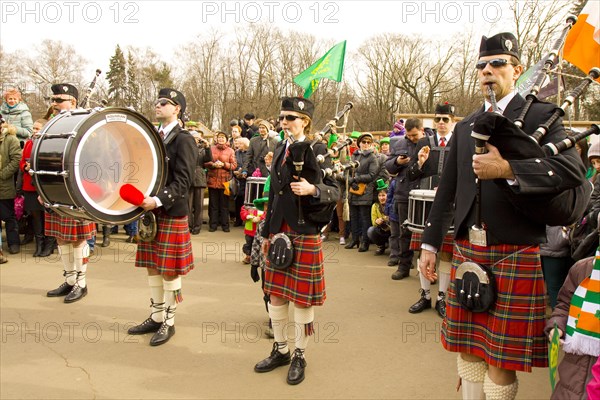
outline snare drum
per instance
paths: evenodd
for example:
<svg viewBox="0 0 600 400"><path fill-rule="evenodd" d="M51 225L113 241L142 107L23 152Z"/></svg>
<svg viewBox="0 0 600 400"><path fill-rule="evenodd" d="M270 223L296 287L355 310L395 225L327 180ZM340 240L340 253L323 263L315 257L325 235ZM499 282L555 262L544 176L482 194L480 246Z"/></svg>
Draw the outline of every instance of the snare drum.
<svg viewBox="0 0 600 400"><path fill-rule="evenodd" d="M407 228L412 232L419 233L423 233L427 219L433 203L435 195L435 190L412 190L409 192L408 213L408 217L406 221ZM453 225L449 229L448 234L453 234Z"/></svg>
<svg viewBox="0 0 600 400"><path fill-rule="evenodd" d="M247 206L253 206L253 201L258 198L263 198L264 187L267 179L266 177L250 177L246 179L245 194L244 204Z"/></svg>
<svg viewBox="0 0 600 400"><path fill-rule="evenodd" d="M154 196L166 182L166 152L163 142L153 125L142 115L126 108L107 108L90 110L76 110L62 113L50 121L42 132L40 138L34 142L31 159L32 163L31 172L34 185L47 207L66 217L91 220L109 224L123 224L133 221L143 214L144 210L125 201L119 196L119 190L124 183L131 183L146 196Z"/></svg>

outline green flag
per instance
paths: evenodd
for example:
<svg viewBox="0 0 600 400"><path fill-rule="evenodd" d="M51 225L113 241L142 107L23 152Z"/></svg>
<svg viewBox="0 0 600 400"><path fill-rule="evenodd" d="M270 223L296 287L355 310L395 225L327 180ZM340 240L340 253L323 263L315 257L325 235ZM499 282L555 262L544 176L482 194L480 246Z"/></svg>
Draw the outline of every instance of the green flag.
<svg viewBox="0 0 600 400"><path fill-rule="evenodd" d="M340 82L342 79L345 55L346 41L344 41L337 44L333 47L322 57L295 78L294 77L294 82L305 89L304 97L309 98L317 88L321 78L326 78Z"/></svg>

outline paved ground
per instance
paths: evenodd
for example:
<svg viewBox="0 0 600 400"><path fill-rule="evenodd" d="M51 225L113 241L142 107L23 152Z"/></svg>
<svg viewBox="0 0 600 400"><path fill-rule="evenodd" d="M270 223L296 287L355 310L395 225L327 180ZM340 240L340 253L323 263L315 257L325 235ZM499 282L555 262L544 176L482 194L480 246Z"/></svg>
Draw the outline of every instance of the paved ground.
<svg viewBox="0 0 600 400"><path fill-rule="evenodd" d="M1 327L0 360L0 398L90 399L103 398L128 399L199 398L238 399L294 398L425 399L458 399L455 355L442 349L439 339L441 321L432 310L414 316L406 311L418 297L418 279L414 276L399 283L390 279L393 268L385 266L388 259L341 248L334 239L325 243L327 302L316 311L316 335L307 350L307 376L303 383L295 387L286 385L286 367L261 375L253 373L253 365L270 353L272 343L262 332L267 319L259 283L251 282L248 266L241 264L242 229L234 228L230 234L204 231L193 239L196 268L183 280L184 301L178 309L176 320L177 333L168 344L152 349L148 344L150 336L126 336L126 328L148 317L149 294L145 272L134 268L135 246L124 242L124 235L114 236L110 248L99 248L88 269L89 295L80 302L65 305L61 299L45 297L45 293L62 283L62 268L57 255L44 259L32 259L33 248L25 248L21 254L9 257L9 263L0 266L0 315ZM531 374L520 374L520 399L548 399L550 394L547 369L537 369Z"/></svg>

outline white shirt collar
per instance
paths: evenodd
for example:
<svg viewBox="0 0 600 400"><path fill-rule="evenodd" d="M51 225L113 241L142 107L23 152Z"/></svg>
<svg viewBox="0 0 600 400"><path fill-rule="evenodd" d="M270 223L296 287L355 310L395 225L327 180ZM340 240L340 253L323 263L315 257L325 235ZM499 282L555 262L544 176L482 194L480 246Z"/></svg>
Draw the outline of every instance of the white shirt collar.
<svg viewBox="0 0 600 400"><path fill-rule="evenodd" d="M452 131L450 132L444 136L445 144L447 145L450 140L451 137L453 133ZM441 136L438 133L437 135L438 143L440 143Z"/></svg>
<svg viewBox="0 0 600 400"><path fill-rule="evenodd" d="M510 101L514 98L518 91L514 90L507 95L503 98L501 100L497 101L497 105L499 109L500 113L502 113L503 114L507 107ZM484 110L488 110L491 106L491 103L486 100L484 103Z"/></svg>
<svg viewBox="0 0 600 400"><path fill-rule="evenodd" d="M164 132L165 138L166 139L170 133L178 123L178 120L175 120L169 124L163 127L164 126L159 127L159 131L161 130Z"/></svg>

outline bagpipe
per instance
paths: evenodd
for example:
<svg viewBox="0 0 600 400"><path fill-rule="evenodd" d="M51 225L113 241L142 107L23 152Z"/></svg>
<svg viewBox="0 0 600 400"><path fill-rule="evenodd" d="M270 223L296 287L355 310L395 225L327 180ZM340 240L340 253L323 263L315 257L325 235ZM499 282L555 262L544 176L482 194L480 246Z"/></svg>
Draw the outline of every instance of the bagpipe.
<svg viewBox="0 0 600 400"><path fill-rule="evenodd" d="M566 111L594 80L600 77L600 69L596 67L591 69L589 73L576 88L570 91L561 105L556 107L548 119L530 134L523 131L524 121L533 104L539 102L537 95L546 74L555 63L567 33L576 20L576 17L570 16L567 21L568 25L562 33L545 63L544 73L540 76L527 96L523 110L514 122L496 112L487 112L480 115L475 122L471 136L475 139L475 154L485 153L485 142L496 146L505 160L519 160L552 157L575 146L576 142L592 134L599 134L599 127L594 124L586 131L566 138L556 143L539 144L555 123L565 115ZM549 225L569 225L577 221L585 210L593 187L586 181L574 188L553 194L542 193L536 194L518 195L504 182L499 181L511 204L538 223ZM488 89L493 109L497 108L491 85ZM545 210L552 210L551 214Z"/></svg>
<svg viewBox="0 0 600 400"><path fill-rule="evenodd" d="M288 155L286 161L292 169L294 175L299 182L302 177L312 184L318 184L323 183L323 180L329 178L333 174L333 170L328 168L322 170L321 166L327 158L331 157L332 153L328 151L324 154L315 154L315 145L328 138L335 123L345 116L354 105L349 101L336 115L333 119L329 121L321 131L317 133L312 141L293 141L293 137L290 134L289 138L292 142L288 147ZM305 213L310 221L319 225L328 223L335 206L335 202L330 204L311 204L310 199L303 195L298 202L298 224L305 224ZM338 147L333 151L338 151L352 143L350 139Z"/></svg>

